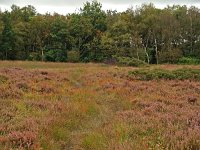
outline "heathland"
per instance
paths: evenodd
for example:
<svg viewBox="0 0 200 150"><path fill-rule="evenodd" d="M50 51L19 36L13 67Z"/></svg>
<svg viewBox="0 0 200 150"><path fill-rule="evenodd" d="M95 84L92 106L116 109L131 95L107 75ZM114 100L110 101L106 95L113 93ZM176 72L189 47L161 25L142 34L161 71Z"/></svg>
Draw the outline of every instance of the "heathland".
<svg viewBox="0 0 200 150"><path fill-rule="evenodd" d="M118 150L147 149L187 149L196 150L200 149L200 104L199 100L200 96L200 77L199 66L165 65L158 65L136 68L111 66L103 64L96 64L90 63L86 64L30 62L17 62L3 61L0 64L0 149L45 149L49 150L62 149L89 149L93 150L114 149Z"/></svg>

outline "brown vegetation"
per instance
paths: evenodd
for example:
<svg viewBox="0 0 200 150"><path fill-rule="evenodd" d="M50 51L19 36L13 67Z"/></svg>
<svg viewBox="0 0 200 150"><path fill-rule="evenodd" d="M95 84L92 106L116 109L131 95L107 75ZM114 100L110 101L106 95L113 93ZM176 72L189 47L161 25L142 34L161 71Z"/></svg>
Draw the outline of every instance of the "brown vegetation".
<svg viewBox="0 0 200 150"><path fill-rule="evenodd" d="M93 149L115 149L119 150L146 149L187 149L196 150L200 149L200 101L200 82L187 80L160 80L142 81L128 77L128 72L134 70L133 68L108 66L101 64L68 64L36 63L33 67L31 62L14 62L0 62L0 79L5 78L4 82L0 82L0 149ZM165 68L172 69L176 66L160 66L160 68Z"/></svg>

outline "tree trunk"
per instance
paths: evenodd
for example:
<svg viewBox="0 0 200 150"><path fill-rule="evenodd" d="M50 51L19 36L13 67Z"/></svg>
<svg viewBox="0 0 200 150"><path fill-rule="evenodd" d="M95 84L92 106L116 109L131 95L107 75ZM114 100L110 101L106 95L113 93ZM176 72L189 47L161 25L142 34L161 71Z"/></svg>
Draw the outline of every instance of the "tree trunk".
<svg viewBox="0 0 200 150"><path fill-rule="evenodd" d="M138 50L138 46L136 46L137 58L139 61L140 59Z"/></svg>
<svg viewBox="0 0 200 150"><path fill-rule="evenodd" d="M193 14L190 14L190 53L193 53L193 20L191 15Z"/></svg>
<svg viewBox="0 0 200 150"><path fill-rule="evenodd" d="M139 61L140 59L139 54L137 50L137 57Z"/></svg>
<svg viewBox="0 0 200 150"><path fill-rule="evenodd" d="M147 59L148 64L150 64L150 60L149 55L147 51L149 39L149 34L146 41L146 46L144 43L144 48Z"/></svg>
<svg viewBox="0 0 200 150"><path fill-rule="evenodd" d="M42 52L42 61L44 61L44 53L43 48L41 52Z"/></svg>
<svg viewBox="0 0 200 150"><path fill-rule="evenodd" d="M6 49L5 54L6 61L8 58L8 51Z"/></svg>
<svg viewBox="0 0 200 150"><path fill-rule="evenodd" d="M145 52L147 59L148 64L150 64L150 60L149 55L147 51L147 46L145 46Z"/></svg>
<svg viewBox="0 0 200 150"><path fill-rule="evenodd" d="M80 52L81 46L81 38L79 36L78 43L78 48Z"/></svg>
<svg viewBox="0 0 200 150"><path fill-rule="evenodd" d="M159 64L158 56L158 52L157 39L155 37L155 46L156 58L156 63Z"/></svg>

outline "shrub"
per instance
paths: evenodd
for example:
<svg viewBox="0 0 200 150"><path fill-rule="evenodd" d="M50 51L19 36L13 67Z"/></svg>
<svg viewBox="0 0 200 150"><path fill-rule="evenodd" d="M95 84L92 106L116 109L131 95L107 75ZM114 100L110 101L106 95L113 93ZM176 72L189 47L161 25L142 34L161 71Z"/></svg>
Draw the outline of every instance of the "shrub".
<svg viewBox="0 0 200 150"><path fill-rule="evenodd" d="M159 62L164 63L177 63L178 61L182 56L183 55L181 50L179 49L174 49L170 50L163 51L159 54L159 58L160 58Z"/></svg>
<svg viewBox="0 0 200 150"><path fill-rule="evenodd" d="M112 58L104 60L105 65L106 64L113 65L117 64L117 60L115 58Z"/></svg>
<svg viewBox="0 0 200 150"><path fill-rule="evenodd" d="M9 141L12 145L16 147L20 147L26 149L31 149L35 146L34 145L36 138L36 134L32 132L28 131L18 132L20 131L14 131L12 132L8 135L8 137Z"/></svg>
<svg viewBox="0 0 200 150"><path fill-rule="evenodd" d="M171 71L167 70L159 69L150 70L146 70L140 69L142 70L137 70L130 72L130 75L135 77L140 80L156 80L160 79L173 80L186 80L190 79L191 80L195 80L199 81L200 79L200 70L198 69L193 69L183 68L185 69L180 69Z"/></svg>
<svg viewBox="0 0 200 150"><path fill-rule="evenodd" d="M136 79L142 80L146 80L161 79L174 79L174 75L169 72L169 71L157 69L155 70L138 70L131 72L131 75L135 75L134 76L138 78Z"/></svg>
<svg viewBox="0 0 200 150"><path fill-rule="evenodd" d="M130 66L135 67L146 66L147 64L143 61L139 60L135 58L125 57L119 57L115 56L113 57L117 60L117 64L124 66Z"/></svg>
<svg viewBox="0 0 200 150"><path fill-rule="evenodd" d="M40 54L39 54L35 52L31 53L30 54L28 57L28 60L33 61L37 61L41 60L41 58Z"/></svg>
<svg viewBox="0 0 200 150"><path fill-rule="evenodd" d="M68 55L68 61L71 62L76 63L74 62L79 62L80 54L79 56L79 51L73 50L71 51L69 51L67 55Z"/></svg>
<svg viewBox="0 0 200 150"><path fill-rule="evenodd" d="M60 62L65 62L67 59L67 53L65 51L61 50L50 50L46 52L44 56L45 60L45 61Z"/></svg>
<svg viewBox="0 0 200 150"><path fill-rule="evenodd" d="M29 88L30 87L26 84L28 83L25 83L21 82L23 83L18 83L16 86L17 88L22 90L23 91L27 92Z"/></svg>
<svg viewBox="0 0 200 150"><path fill-rule="evenodd" d="M0 75L0 84L3 83L5 83L8 79L9 78L3 75Z"/></svg>
<svg viewBox="0 0 200 150"><path fill-rule="evenodd" d="M198 69L181 69L173 71L174 74L177 79L184 80L189 79L196 80L200 80L200 70Z"/></svg>
<svg viewBox="0 0 200 150"><path fill-rule="evenodd" d="M179 59L178 63L180 64L184 64L193 65L200 64L200 59L189 57L183 57Z"/></svg>

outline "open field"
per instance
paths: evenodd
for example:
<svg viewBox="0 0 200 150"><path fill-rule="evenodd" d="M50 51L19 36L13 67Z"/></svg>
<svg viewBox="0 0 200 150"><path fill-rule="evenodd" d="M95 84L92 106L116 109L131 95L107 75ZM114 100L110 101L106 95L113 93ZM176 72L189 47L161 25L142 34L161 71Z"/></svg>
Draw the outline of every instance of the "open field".
<svg viewBox="0 0 200 150"><path fill-rule="evenodd" d="M83 149L90 150L102 150L106 149L113 150L135 150L153 149L158 150L167 149L178 150L176 149L200 150L200 82L191 80L157 80L145 81L137 80L129 76L129 72L137 68L108 66L103 64L77 64L55 63L27 62L11 62L5 61L0 63L0 149L24 149L67 150L72 149L79 150ZM150 69L157 68L172 70L184 67L179 65L163 65L161 66L151 66ZM200 69L200 66L184 66L189 68Z"/></svg>

